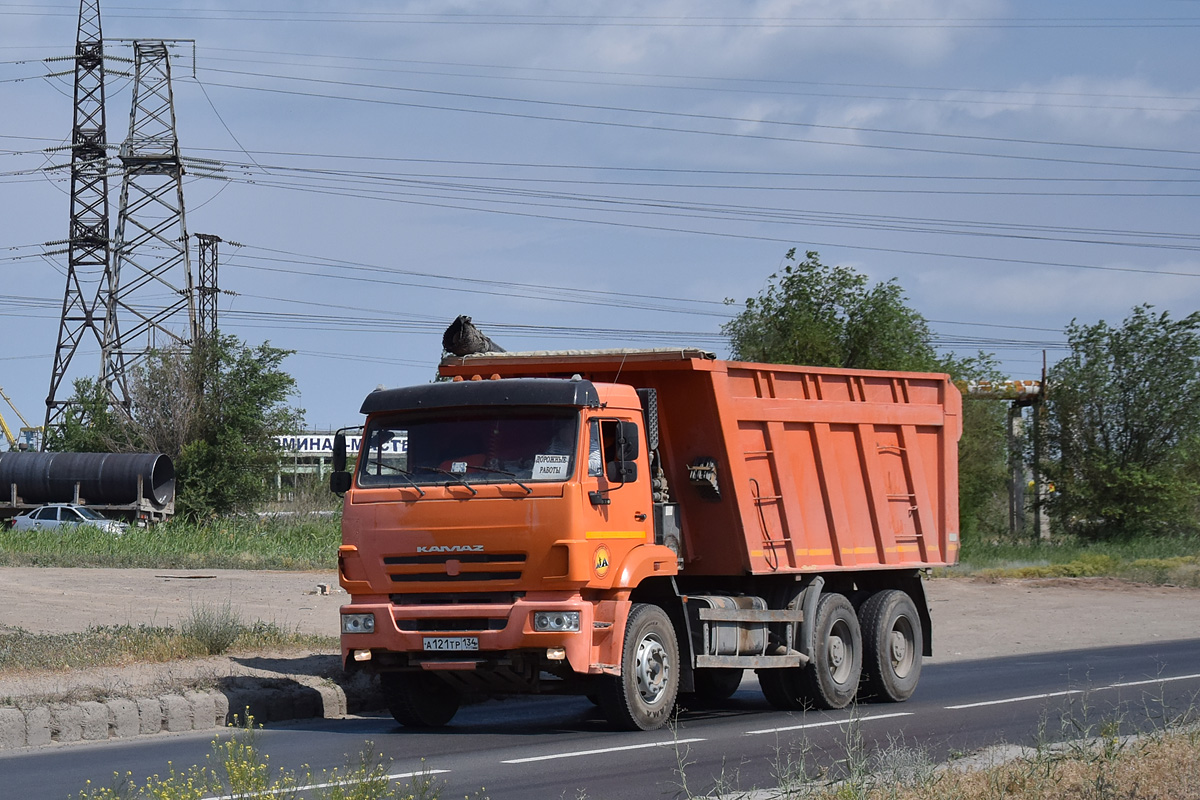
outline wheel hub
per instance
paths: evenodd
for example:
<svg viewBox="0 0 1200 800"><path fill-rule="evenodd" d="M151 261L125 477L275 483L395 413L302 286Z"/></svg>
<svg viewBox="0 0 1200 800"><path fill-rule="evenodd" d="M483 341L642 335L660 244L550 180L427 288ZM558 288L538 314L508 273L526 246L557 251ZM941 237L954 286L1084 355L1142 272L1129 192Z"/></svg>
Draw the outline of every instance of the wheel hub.
<svg viewBox="0 0 1200 800"><path fill-rule="evenodd" d="M906 662L908 658L908 644L905 636L900 631L893 631L891 634L891 655L893 664L898 665Z"/></svg>
<svg viewBox="0 0 1200 800"><path fill-rule="evenodd" d="M840 636L831 636L829 642L829 658L831 666L836 669L842 665L845 659L846 653L845 643Z"/></svg>
<svg viewBox="0 0 1200 800"><path fill-rule="evenodd" d="M636 659L636 677L639 694L646 703L652 704L658 701L666 690L668 682L670 666L666 650L660 641L653 637L647 637L638 644Z"/></svg>

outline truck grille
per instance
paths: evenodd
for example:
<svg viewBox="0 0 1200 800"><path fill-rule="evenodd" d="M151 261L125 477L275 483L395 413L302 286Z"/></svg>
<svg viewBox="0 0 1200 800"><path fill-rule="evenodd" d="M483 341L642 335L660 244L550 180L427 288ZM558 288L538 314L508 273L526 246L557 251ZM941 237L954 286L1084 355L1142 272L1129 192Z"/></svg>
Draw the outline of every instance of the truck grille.
<svg viewBox="0 0 1200 800"><path fill-rule="evenodd" d="M451 594L445 593L397 593L390 595L391 602L395 605L437 605L478 604L511 605L524 596L525 592L477 592L471 593L455 592Z"/></svg>
<svg viewBox="0 0 1200 800"><path fill-rule="evenodd" d="M495 619L481 618L463 618L459 619L400 619L395 621L399 630L412 632L433 633L448 633L477 632L503 630L508 622L506 618Z"/></svg>
<svg viewBox="0 0 1200 800"><path fill-rule="evenodd" d="M391 556L383 558L383 562L392 581L397 584L418 584L436 582L457 583L455 584L500 581L518 581L521 577L526 557L525 553L433 553L407 556Z"/></svg>

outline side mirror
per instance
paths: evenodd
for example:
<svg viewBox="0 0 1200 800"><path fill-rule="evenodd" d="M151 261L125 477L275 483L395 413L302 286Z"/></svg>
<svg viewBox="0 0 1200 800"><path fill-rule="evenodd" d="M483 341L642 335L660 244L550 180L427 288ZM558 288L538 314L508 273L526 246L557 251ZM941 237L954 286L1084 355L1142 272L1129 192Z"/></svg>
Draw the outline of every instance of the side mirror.
<svg viewBox="0 0 1200 800"><path fill-rule="evenodd" d="M638 428L635 422L620 422L618 426L616 446L617 451L616 455L619 461L635 461L639 455Z"/></svg>
<svg viewBox="0 0 1200 800"><path fill-rule="evenodd" d="M607 477L609 481L622 484L636 482L637 478L637 465L636 460L639 454L638 428L635 422L619 422L617 430L616 447L617 460L606 464Z"/></svg>
<svg viewBox="0 0 1200 800"><path fill-rule="evenodd" d="M331 492L341 495L348 491L351 486L351 476L349 472L343 471L335 471L330 474L330 488Z"/></svg>
<svg viewBox="0 0 1200 800"><path fill-rule="evenodd" d="M347 446L345 434L340 431L335 433L333 441L332 460L333 472L345 472L347 463Z"/></svg>
<svg viewBox="0 0 1200 800"><path fill-rule="evenodd" d="M351 488L351 476L347 469L347 449L345 433L339 430L334 436L332 454L332 464L333 470L330 475L330 488L331 492L341 495Z"/></svg>
<svg viewBox="0 0 1200 800"><path fill-rule="evenodd" d="M616 461L607 463L607 478L610 482L620 484L636 482L637 478L637 463L634 461Z"/></svg>

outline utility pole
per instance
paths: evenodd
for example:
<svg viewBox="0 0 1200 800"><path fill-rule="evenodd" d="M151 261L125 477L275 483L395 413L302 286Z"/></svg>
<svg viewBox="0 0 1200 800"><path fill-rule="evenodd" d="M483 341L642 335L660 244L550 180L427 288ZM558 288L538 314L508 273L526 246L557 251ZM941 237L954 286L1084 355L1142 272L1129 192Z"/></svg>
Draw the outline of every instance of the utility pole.
<svg viewBox="0 0 1200 800"><path fill-rule="evenodd" d="M110 316L104 332L100 378L115 405L128 409L130 400L127 372L153 349L179 343L188 348L199 334L185 219L182 179L184 171L178 146L168 47L162 40L134 40L135 75L129 133L119 152L124 171L115 240L111 304L115 313Z"/></svg>
<svg viewBox="0 0 1200 800"><path fill-rule="evenodd" d="M67 378L73 360L82 344L92 340L102 348L104 333L112 323L114 310L110 302L113 277L110 257L108 182L106 144L104 55L99 0L81 0L75 56L73 118L70 181L70 220L67 244L68 266L57 345L46 403L47 407L42 442L62 426L72 390Z"/></svg>
<svg viewBox="0 0 1200 800"><path fill-rule="evenodd" d="M198 244L197 318L198 338L212 338L218 331L218 313L217 298L220 293L218 279L218 245L223 240L218 236L207 234L195 234Z"/></svg>
<svg viewBox="0 0 1200 800"><path fill-rule="evenodd" d="M1033 407L1034 466L1033 464L1035 529L1042 538L1048 538L1048 530L1043 526L1042 501L1045 491L1040 471L1040 445L1039 422L1046 383L1044 367L1041 380L967 381L955 381L956 386L967 397L1008 401L1010 405L1007 414L1007 432L1009 480L1009 533L1015 536L1023 536L1025 532L1026 489L1026 467L1021 445L1021 427L1024 407Z"/></svg>

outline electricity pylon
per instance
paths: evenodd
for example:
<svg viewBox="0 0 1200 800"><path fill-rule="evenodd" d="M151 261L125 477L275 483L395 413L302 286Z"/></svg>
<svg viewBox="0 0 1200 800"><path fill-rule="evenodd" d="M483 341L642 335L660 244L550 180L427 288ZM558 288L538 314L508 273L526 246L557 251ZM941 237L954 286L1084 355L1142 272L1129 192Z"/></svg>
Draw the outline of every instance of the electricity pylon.
<svg viewBox="0 0 1200 800"><path fill-rule="evenodd" d="M218 329L218 296L220 292L218 281L218 244L223 241L219 236L208 234L195 234L198 244L198 282L196 288L197 298L197 328L199 337L213 337Z"/></svg>
<svg viewBox="0 0 1200 800"><path fill-rule="evenodd" d="M70 217L66 285L57 344L46 406L43 446L50 433L61 427L73 392L67 377L73 360L80 346L94 337L95 344L103 346L104 331L112 324L113 308L109 301L113 279L110 257L108 182L106 146L104 53L98 0L81 0L75 56L74 97L70 181Z"/></svg>
<svg viewBox="0 0 1200 800"><path fill-rule="evenodd" d="M153 349L178 344L188 348L199 334L185 217L182 179L184 172L178 145L168 47L161 40L134 40L135 74L129 133L118 154L124 169L113 257L114 263L111 302L113 310L104 331L100 378L115 405L129 408L128 371Z"/></svg>

